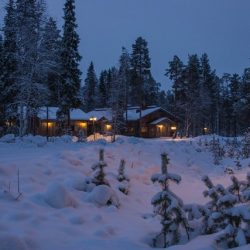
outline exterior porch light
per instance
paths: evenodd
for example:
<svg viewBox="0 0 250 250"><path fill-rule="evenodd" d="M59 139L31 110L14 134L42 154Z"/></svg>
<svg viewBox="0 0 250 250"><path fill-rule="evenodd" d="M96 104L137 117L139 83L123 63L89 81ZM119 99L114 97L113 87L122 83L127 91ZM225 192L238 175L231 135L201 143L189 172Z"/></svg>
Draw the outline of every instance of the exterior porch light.
<svg viewBox="0 0 250 250"><path fill-rule="evenodd" d="M171 126L171 130L174 131L178 130L177 129L177 127L175 126Z"/></svg>
<svg viewBox="0 0 250 250"><path fill-rule="evenodd" d="M94 140L94 142L96 138L94 137L96 137L95 132L95 121L97 121L97 118L95 117L90 117L90 119L88 120L92 121L93 126L93 130Z"/></svg>
<svg viewBox="0 0 250 250"><path fill-rule="evenodd" d="M206 127L203 128L205 134L207 134L208 130L208 128Z"/></svg>

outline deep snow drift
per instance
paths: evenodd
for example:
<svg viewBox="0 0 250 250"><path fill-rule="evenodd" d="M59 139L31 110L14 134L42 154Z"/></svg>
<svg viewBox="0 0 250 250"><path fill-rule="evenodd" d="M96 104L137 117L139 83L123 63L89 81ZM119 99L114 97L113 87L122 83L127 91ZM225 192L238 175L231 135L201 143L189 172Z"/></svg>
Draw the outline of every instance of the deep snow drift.
<svg viewBox="0 0 250 250"><path fill-rule="evenodd" d="M151 204L151 197L161 189L158 184L151 184L151 175L160 171L160 154L166 151L169 155L171 172L181 175L183 181L178 185L171 185L172 189L182 198L185 203L203 203L207 201L201 193L206 189L201 180L202 175L207 175L216 183L228 185L231 177L225 172L225 168L232 168L239 179L245 179L248 170L249 159L241 160L241 170L235 169L235 163L232 159L226 158L217 166L213 164L213 158L211 153L199 149L198 140L141 139L125 137L119 137L115 143L108 143L103 140L85 143L71 143L66 138L47 143L41 137L37 139L27 138L23 141L19 140L13 143L13 137L8 143L0 141L0 250L53 250L57 249L64 250L68 249L79 250L95 250L100 249L119 250L128 249L132 250L151 249L148 243L153 234L159 232L160 228L159 220L152 216L153 208ZM105 171L111 188L92 188L88 181L93 172L91 168L98 160L98 152L101 147L105 150L105 160L107 164ZM211 250L216 248L213 242L214 235L196 237L188 243L168 248L178 250L188 249L193 250ZM129 191L128 196L119 191L119 183L117 179L119 163L123 157L126 161L125 171L130 180L128 187ZM20 174L20 198L15 200L18 195L17 173L19 168ZM108 200L114 201L108 206L102 206ZM249 245L237 249L245 250L250 248Z"/></svg>

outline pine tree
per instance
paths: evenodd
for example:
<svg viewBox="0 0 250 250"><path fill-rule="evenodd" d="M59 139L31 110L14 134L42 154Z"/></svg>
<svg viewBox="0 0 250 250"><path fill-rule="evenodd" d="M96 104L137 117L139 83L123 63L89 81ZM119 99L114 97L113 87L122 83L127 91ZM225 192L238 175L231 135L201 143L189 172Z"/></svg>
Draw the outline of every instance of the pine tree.
<svg viewBox="0 0 250 250"><path fill-rule="evenodd" d="M4 36L3 47L3 52L2 56L3 64L1 68L2 70L2 83L1 98L1 102L3 105L2 110L4 118L13 119L16 112L16 106L14 105L16 98L18 89L17 84L17 21L16 10L15 5L13 0L9 0L6 6L6 14L4 20L3 32Z"/></svg>
<svg viewBox="0 0 250 250"><path fill-rule="evenodd" d="M60 77L61 65L61 40L60 31L57 27L56 21L50 17L46 23L44 29L43 36L41 44L41 48L44 56L43 55L42 61L44 65L43 71L39 73L41 73L44 79L46 79L46 84L49 90L49 96L47 105L51 105L58 106L62 101L60 96L62 89L62 81Z"/></svg>
<svg viewBox="0 0 250 250"><path fill-rule="evenodd" d="M93 110L97 105L97 91L98 83L95 71L93 62L91 62L89 67L87 71L87 76L85 80L85 85L83 89L84 99L84 103L85 109L87 112Z"/></svg>
<svg viewBox="0 0 250 250"><path fill-rule="evenodd" d="M146 88L146 82L150 79L151 75L150 71L151 65L151 61L149 55L149 51L148 49L146 40L141 37L138 37L135 42L132 46L131 63L132 72L131 85L131 99L132 105L139 105L141 108L146 105L146 92L145 94Z"/></svg>
<svg viewBox="0 0 250 250"><path fill-rule="evenodd" d="M195 136L200 133L199 128L200 124L199 113L200 102L199 98L200 90L200 62L198 57L195 53L194 55L190 55L189 58L188 63L185 70L186 92L187 99L186 116L186 120L189 121L189 126L191 126L192 131L192 135ZM188 123L187 126L187 130L188 128Z"/></svg>
<svg viewBox="0 0 250 250"><path fill-rule="evenodd" d="M240 119L237 121L240 122L241 132L245 132L248 128L249 126L250 108L250 68L246 68L244 71L242 78L241 94L240 103L241 101L241 106L240 113L241 111L240 115L239 113Z"/></svg>
<svg viewBox="0 0 250 250"><path fill-rule="evenodd" d="M232 123L232 128L231 132L234 137L236 137L238 134L239 129L238 126L238 120L240 105L239 107L240 102L239 102L241 97L240 94L240 85L241 79L239 75L237 74L233 74L230 80L229 89L230 87L230 101L232 112L231 117Z"/></svg>
<svg viewBox="0 0 250 250"><path fill-rule="evenodd" d="M4 107L3 94L0 97L0 126L1 130L0 132L4 132L2 130L4 126L4 121L5 117L4 112ZM0 68L3 68L4 61L3 58L3 44L2 37L0 34ZM0 93L3 93L4 90L3 77L3 73L1 70L0 75Z"/></svg>
<svg viewBox="0 0 250 250"><path fill-rule="evenodd" d="M77 26L75 12L75 0L66 0L64 7L64 24L63 28L62 49L61 56L62 68L61 77L63 86L60 95L61 99L60 108L61 112L64 116L68 118L68 122L67 126L69 127L70 115L70 109L79 107L81 103L80 96L80 81L81 72L79 69L79 63L82 57L79 55L78 48L80 40L76 30Z"/></svg>
<svg viewBox="0 0 250 250"><path fill-rule="evenodd" d="M172 181L178 183L181 181L181 177L178 175L168 173L168 168L169 160L166 154L161 154L162 159L161 174L154 174L151 178L152 182L157 182L161 184L162 190L153 197L151 202L154 207L155 213L161 216L162 229L160 234L156 236L153 243L154 247L161 247L165 248L168 246L178 243L180 239L180 228L182 225L186 232L189 240L189 227L188 222L186 218L182 200L174 194L169 188L169 182Z"/></svg>
<svg viewBox="0 0 250 250"><path fill-rule="evenodd" d="M200 116L200 129L204 128L204 127L208 128L211 133L215 133L216 123L216 119L218 115L218 112L217 107L218 109L217 100L217 84L215 76L215 72L212 72L208 57L206 53L201 56L200 63L201 74L200 79L199 105L200 111L199 110Z"/></svg>
<svg viewBox="0 0 250 250"><path fill-rule="evenodd" d="M185 111L184 107L186 95L185 89L184 72L185 67L183 63L177 55L175 55L172 60L172 61L169 62L169 66L166 70L166 71L165 75L169 77L169 78L172 82L172 86L174 98L174 108L173 113L184 119L184 111Z"/></svg>
<svg viewBox="0 0 250 250"><path fill-rule="evenodd" d="M129 91L130 87L131 75L131 59L129 54L126 48L123 47L122 49L122 53L120 57L119 64L119 74L120 90L120 94L119 94L122 99L122 108L125 112L125 119L127 122L127 107L130 101Z"/></svg>
<svg viewBox="0 0 250 250"><path fill-rule="evenodd" d="M98 92L98 96L97 103L98 107L108 107L109 95L108 80L108 72L109 71L105 70L101 72L99 79Z"/></svg>

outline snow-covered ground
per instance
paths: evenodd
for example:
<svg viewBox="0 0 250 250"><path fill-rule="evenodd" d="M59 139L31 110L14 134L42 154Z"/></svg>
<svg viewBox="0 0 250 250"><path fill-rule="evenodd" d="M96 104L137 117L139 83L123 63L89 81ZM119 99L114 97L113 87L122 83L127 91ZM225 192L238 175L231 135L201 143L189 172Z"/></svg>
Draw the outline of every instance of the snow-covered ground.
<svg viewBox="0 0 250 250"><path fill-rule="evenodd" d="M152 174L160 172L160 154L166 151L169 155L171 172L181 175L182 179L181 183L171 185L172 189L182 198L185 203L205 203L206 201L202 194L205 187L201 180L202 175L207 175L216 183L228 185L231 177L223 171L227 168L234 168L235 163L232 159L226 158L217 167L213 163L213 158L210 152L199 150L198 140L142 139L127 137L119 137L115 143L108 143L103 140L85 143L70 143L65 140L58 140L46 144L40 137L38 141L34 140L18 141L14 143L8 143L0 142L0 250L96 250L101 249L118 250L129 250L151 249L148 243L153 234L160 231L160 223L156 217L151 217L153 209L150 198L161 189L158 184L152 184L150 179ZM95 194L85 191L85 179L93 173L91 166L98 161L98 152L101 147L105 150L105 160L108 165L105 169L109 183L114 191L113 195L119 199L120 206L101 206L95 203ZM167 248L173 250L208 250L217 249L213 242L214 235L196 237L188 243ZM130 179L129 194L125 195L118 190L117 171L121 158L126 160L126 173ZM248 170L249 159L241 160L242 170L234 170L236 176L240 179L245 179ZM18 200L12 199L18 197L17 173L19 168L20 175L20 190L22 194ZM250 249L249 245L237 249L245 250Z"/></svg>

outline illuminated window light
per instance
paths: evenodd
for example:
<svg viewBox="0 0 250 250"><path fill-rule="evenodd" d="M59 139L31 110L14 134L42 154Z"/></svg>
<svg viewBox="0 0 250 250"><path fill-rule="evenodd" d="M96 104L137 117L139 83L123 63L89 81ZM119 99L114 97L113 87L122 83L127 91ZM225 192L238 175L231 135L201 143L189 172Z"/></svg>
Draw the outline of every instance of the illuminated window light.
<svg viewBox="0 0 250 250"><path fill-rule="evenodd" d="M111 130L112 128L113 127L109 124L106 124L106 128L107 130Z"/></svg>
<svg viewBox="0 0 250 250"><path fill-rule="evenodd" d="M83 128L86 128L87 127L87 123L86 122L83 122L79 123L79 126Z"/></svg>

